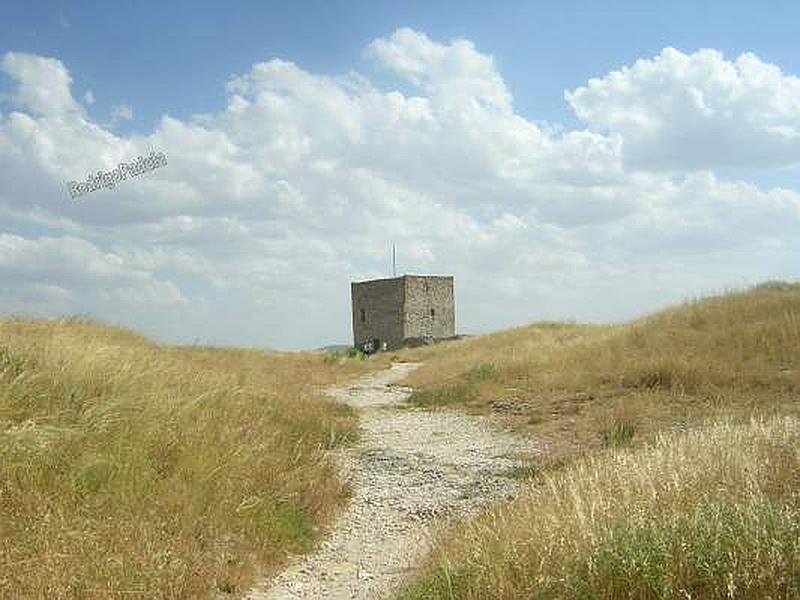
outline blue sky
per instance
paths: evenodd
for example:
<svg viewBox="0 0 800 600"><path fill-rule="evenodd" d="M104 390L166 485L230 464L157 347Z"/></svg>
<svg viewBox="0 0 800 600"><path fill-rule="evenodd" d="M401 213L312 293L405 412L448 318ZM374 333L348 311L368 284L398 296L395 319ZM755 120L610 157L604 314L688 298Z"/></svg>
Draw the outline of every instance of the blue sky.
<svg viewBox="0 0 800 600"><path fill-rule="evenodd" d="M0 30L0 206L0 277L9 283L0 293L0 311L40 315L87 313L166 339L302 349L350 338L348 282L386 274L389 241L398 242L402 271L455 274L460 331L487 331L539 319L620 320L690 297L775 277L797 278L800 241L800 61L796 30L798 3L450 2L217 3L138 3L103 8L87 2L6 3ZM170 165L111 189L70 200L64 185L152 150L165 151Z"/></svg>
<svg viewBox="0 0 800 600"><path fill-rule="evenodd" d="M285 57L314 72L338 75L351 69L370 70L360 56L365 45L403 25L422 31L435 39L467 38L494 58L514 96L517 112L531 119L573 124L574 118L563 99L563 91L642 57L651 57L668 45L688 52L709 46L731 57L750 50L789 72L800 73L800 49L797 39L800 5L796 2L602 2L434 2L413 0L401 2L243 2L233 5L212 2L128 3L100 10L95 2L6 2L0 33L2 50L20 50L59 58L70 66L77 89L93 89L97 100L94 110L101 119L113 104L124 102L136 107L136 118L125 127L142 131L152 128L163 113L185 118L194 113L220 109L222 86L232 74L244 72L253 62Z"/></svg>

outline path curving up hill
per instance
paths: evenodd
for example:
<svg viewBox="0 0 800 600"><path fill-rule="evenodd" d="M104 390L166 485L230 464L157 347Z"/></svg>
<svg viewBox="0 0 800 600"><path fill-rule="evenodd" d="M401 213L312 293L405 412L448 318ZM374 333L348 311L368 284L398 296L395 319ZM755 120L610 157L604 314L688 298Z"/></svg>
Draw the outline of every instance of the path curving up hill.
<svg viewBox="0 0 800 600"><path fill-rule="evenodd" d="M352 501L329 536L315 552L298 559L274 579L263 582L246 594L248 600L268 600L305 598L358 599L382 598L407 575L430 548L431 535L436 525L461 517L487 503L514 498L519 484L508 475L520 464L515 457L538 452L530 442L492 428L486 420L449 411L432 412L413 408L404 402L412 390L394 384L419 365L410 363L399 363L384 371L365 378L350 386L332 389L328 392L339 401L360 409L362 439L357 446L337 454L337 461L344 475L350 478L354 493Z"/></svg>

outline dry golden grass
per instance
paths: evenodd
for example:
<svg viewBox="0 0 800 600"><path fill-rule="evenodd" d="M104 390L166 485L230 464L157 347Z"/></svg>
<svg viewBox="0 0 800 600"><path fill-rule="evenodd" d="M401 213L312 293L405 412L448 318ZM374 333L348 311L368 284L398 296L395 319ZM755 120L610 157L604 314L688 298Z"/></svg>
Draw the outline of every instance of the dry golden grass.
<svg viewBox="0 0 800 600"><path fill-rule="evenodd" d="M288 553L308 550L326 523L346 499L348 493L323 451L353 438L357 422L351 411L320 396L318 387L378 367L380 361L325 361L320 354L290 354L156 345L133 333L83 320L28 320L0 319L0 596L25 598L122 597L207 597L222 592L239 592L260 570L278 567Z"/></svg>
<svg viewBox="0 0 800 600"><path fill-rule="evenodd" d="M418 389L412 399L424 407L457 406L470 411L501 413L510 427L544 442L546 452L525 470L532 493L513 505L496 510L442 537L438 554L432 555L419 581L399 595L404 598L787 598L800 596L800 406L800 285L772 282L750 290L688 303L626 325L604 327L542 324L406 352L402 356L426 361L407 381Z"/></svg>
<svg viewBox="0 0 800 600"><path fill-rule="evenodd" d="M421 579L398 595L405 600L452 598L485 599L543 598L651 599L660 598L721 598L784 599L800 597L800 420L792 416L736 425L724 423L686 433L661 434L652 444L637 451L609 449L544 479L516 502L485 513L440 542Z"/></svg>
<svg viewBox="0 0 800 600"><path fill-rule="evenodd" d="M541 439L550 449L544 459L549 465L610 444L643 442L664 428L682 428L703 420L736 415L746 421L752 414L798 413L797 392L800 388L800 285L772 283L747 291L691 302L626 325L601 326L541 324L405 352L403 357L426 360L424 366L410 375L408 382L418 390L414 400L423 405L455 404L477 412L495 411L506 415L510 426Z"/></svg>

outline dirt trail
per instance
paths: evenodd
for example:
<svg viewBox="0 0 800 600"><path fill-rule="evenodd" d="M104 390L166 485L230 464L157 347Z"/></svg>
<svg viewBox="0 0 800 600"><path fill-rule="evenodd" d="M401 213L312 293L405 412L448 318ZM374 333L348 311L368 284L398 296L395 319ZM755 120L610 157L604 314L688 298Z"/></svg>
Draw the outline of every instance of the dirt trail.
<svg viewBox="0 0 800 600"><path fill-rule="evenodd" d="M449 411L430 412L409 407L404 401L412 390L393 384L419 365L402 362L349 386L330 390L330 394L338 400L360 409L362 441L354 448L339 452L336 457L343 474L350 479L354 492L353 499L328 539L312 554L300 558L272 580L263 582L247 594L248 599L269 600L307 598L358 599L382 598L402 580L427 552L434 527L450 519L462 517L484 504L514 497L519 485L507 475L520 464L512 456L529 455L538 451L531 443L495 429L485 420Z"/></svg>

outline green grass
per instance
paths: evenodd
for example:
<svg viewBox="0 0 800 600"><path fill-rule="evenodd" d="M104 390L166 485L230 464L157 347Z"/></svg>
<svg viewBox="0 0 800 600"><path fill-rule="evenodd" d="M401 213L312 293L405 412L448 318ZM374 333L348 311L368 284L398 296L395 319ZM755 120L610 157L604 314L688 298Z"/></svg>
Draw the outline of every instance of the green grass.
<svg viewBox="0 0 800 600"><path fill-rule="evenodd" d="M460 375L460 380L440 386L427 389L414 390L408 399L410 403L423 407L438 407L467 402L478 397L479 384L484 381L496 380L498 376L496 367L491 364L482 364Z"/></svg>
<svg viewBox="0 0 800 600"><path fill-rule="evenodd" d="M445 385L428 390L415 390L409 397L408 401L415 405L427 407L438 407L465 402L477 396L477 387L468 383L461 383L459 382Z"/></svg>
<svg viewBox="0 0 800 600"><path fill-rule="evenodd" d="M610 428L601 432L604 446L609 447L616 447L623 446L629 443L633 440L635 433L635 425L628 421L618 421Z"/></svg>

